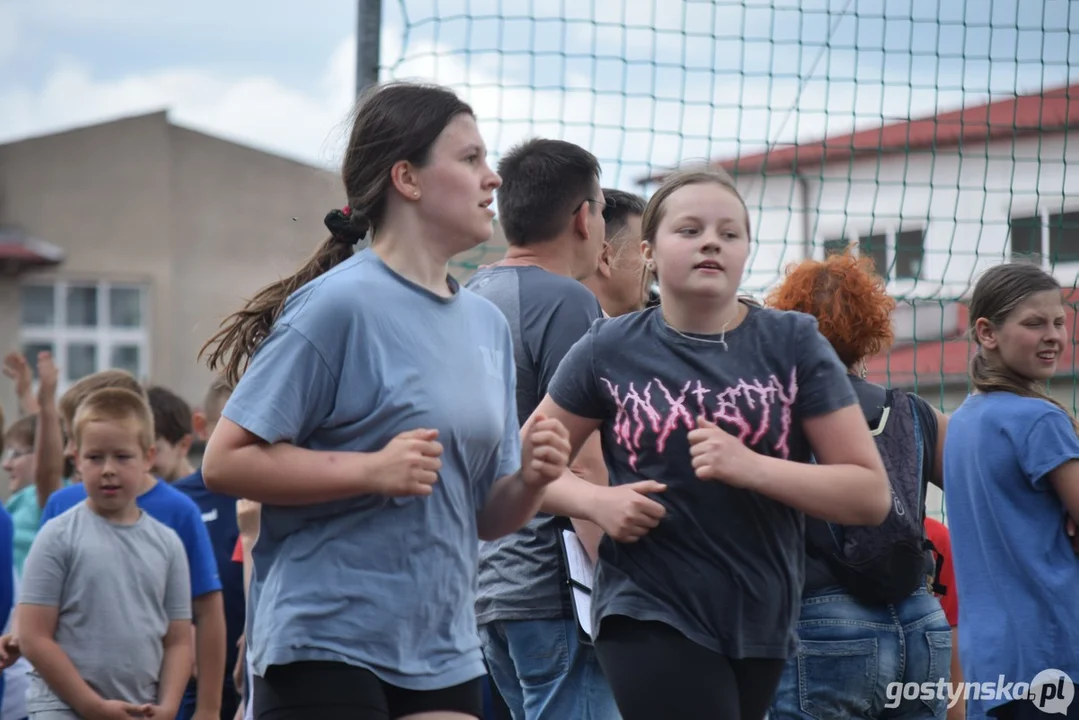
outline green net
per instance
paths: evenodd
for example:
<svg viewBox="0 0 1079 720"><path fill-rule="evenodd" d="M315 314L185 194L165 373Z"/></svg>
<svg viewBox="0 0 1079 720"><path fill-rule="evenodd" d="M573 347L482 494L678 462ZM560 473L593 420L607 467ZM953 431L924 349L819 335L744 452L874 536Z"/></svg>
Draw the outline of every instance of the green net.
<svg viewBox="0 0 1079 720"><path fill-rule="evenodd" d="M1064 286L1074 288L1079 272L1079 182L1065 161L1077 154L1070 130L1079 124L1079 83L1071 95L1073 60L1079 57L1079 5L1068 0L578 0L402 0L384 5L383 78L428 78L456 88L475 108L494 159L518 140L537 135L571 140L593 151L603 163L604 185L648 194L665 170L684 162L714 161L733 172L749 207L756 241L743 289L758 296L779 279L786 264L857 243L859 253L872 255L896 299L896 344L870 364L870 379L913 389L946 412L956 408L968 391L965 297L981 270L1010 258L1024 256L1053 269ZM1074 356L1069 347L1052 392L1075 409ZM461 276L502 255L498 234L490 243L457 260ZM1074 338L1074 303L1068 321Z"/></svg>

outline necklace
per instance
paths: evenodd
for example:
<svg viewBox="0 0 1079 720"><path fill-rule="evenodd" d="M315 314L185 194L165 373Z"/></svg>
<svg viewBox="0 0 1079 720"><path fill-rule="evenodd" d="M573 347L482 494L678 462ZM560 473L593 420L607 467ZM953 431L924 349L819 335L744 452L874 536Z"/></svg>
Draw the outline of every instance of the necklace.
<svg viewBox="0 0 1079 720"><path fill-rule="evenodd" d="M678 335L688 340L699 342L721 345L725 351L729 351L729 347L725 340L725 334L728 327L734 320L738 318L740 308L736 307L735 315L727 321L721 329L720 338L717 340L684 333L673 326L664 318L664 324Z"/></svg>

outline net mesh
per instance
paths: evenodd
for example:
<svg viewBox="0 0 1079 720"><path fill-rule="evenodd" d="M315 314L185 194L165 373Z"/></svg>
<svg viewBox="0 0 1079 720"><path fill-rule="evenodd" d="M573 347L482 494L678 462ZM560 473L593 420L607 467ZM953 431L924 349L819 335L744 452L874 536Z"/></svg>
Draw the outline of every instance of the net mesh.
<svg viewBox="0 0 1079 720"><path fill-rule="evenodd" d="M712 161L732 171L749 207L755 242L743 289L759 296L781 277L786 264L857 243L858 252L871 255L897 301L895 345L870 364L870 379L915 390L944 411L954 410L968 391L965 295L984 268L1021 255L1052 269L1065 287L1074 288L1079 277L1079 183L1066 162L1077 155L1072 129L1079 124L1079 85L1070 93L1079 46L1079 5L1066 0L673 0L391 0L384 5L382 78L433 80L456 89L475 108L493 159L526 136L567 139L592 151L603 163L603 185L648 194L665 170L684 162ZM1066 406L1077 407L1073 344L1069 346L1052 391ZM503 244L496 239L457 260L462 277L501 255ZM1075 337L1075 302L1068 303L1070 336Z"/></svg>

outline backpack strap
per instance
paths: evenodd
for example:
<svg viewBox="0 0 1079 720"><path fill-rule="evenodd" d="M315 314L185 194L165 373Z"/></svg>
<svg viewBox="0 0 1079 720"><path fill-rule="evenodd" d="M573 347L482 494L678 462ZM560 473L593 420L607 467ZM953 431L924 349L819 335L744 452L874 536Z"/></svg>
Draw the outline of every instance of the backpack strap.
<svg viewBox="0 0 1079 720"><path fill-rule="evenodd" d="M885 402L882 408L881 416L876 427L871 429L871 434L876 437L883 433L886 427L894 405L894 389L888 388L886 391L886 397Z"/></svg>

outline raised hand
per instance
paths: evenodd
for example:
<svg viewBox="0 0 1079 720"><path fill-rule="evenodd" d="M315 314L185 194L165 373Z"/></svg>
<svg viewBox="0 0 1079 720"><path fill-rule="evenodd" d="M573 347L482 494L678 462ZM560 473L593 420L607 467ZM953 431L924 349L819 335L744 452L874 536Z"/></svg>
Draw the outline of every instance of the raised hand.
<svg viewBox="0 0 1079 720"><path fill-rule="evenodd" d="M29 390L32 384L32 371L24 355L18 352L11 352L4 357L2 370L3 374L15 383L17 394L21 395Z"/></svg>
<svg viewBox="0 0 1079 720"><path fill-rule="evenodd" d="M50 352L43 351L38 353L37 370L39 379L38 402L43 406L55 404L59 374Z"/></svg>
<svg viewBox="0 0 1079 720"><path fill-rule="evenodd" d="M522 449L521 476L526 486L533 488L541 488L560 477L568 465L570 449L569 432L560 421L538 413L531 416L522 429Z"/></svg>
<svg viewBox="0 0 1079 720"><path fill-rule="evenodd" d="M436 441L439 431L431 429L415 429L400 433L375 455L377 464L376 469L379 492L389 496L424 496L432 494L441 466L442 445Z"/></svg>

